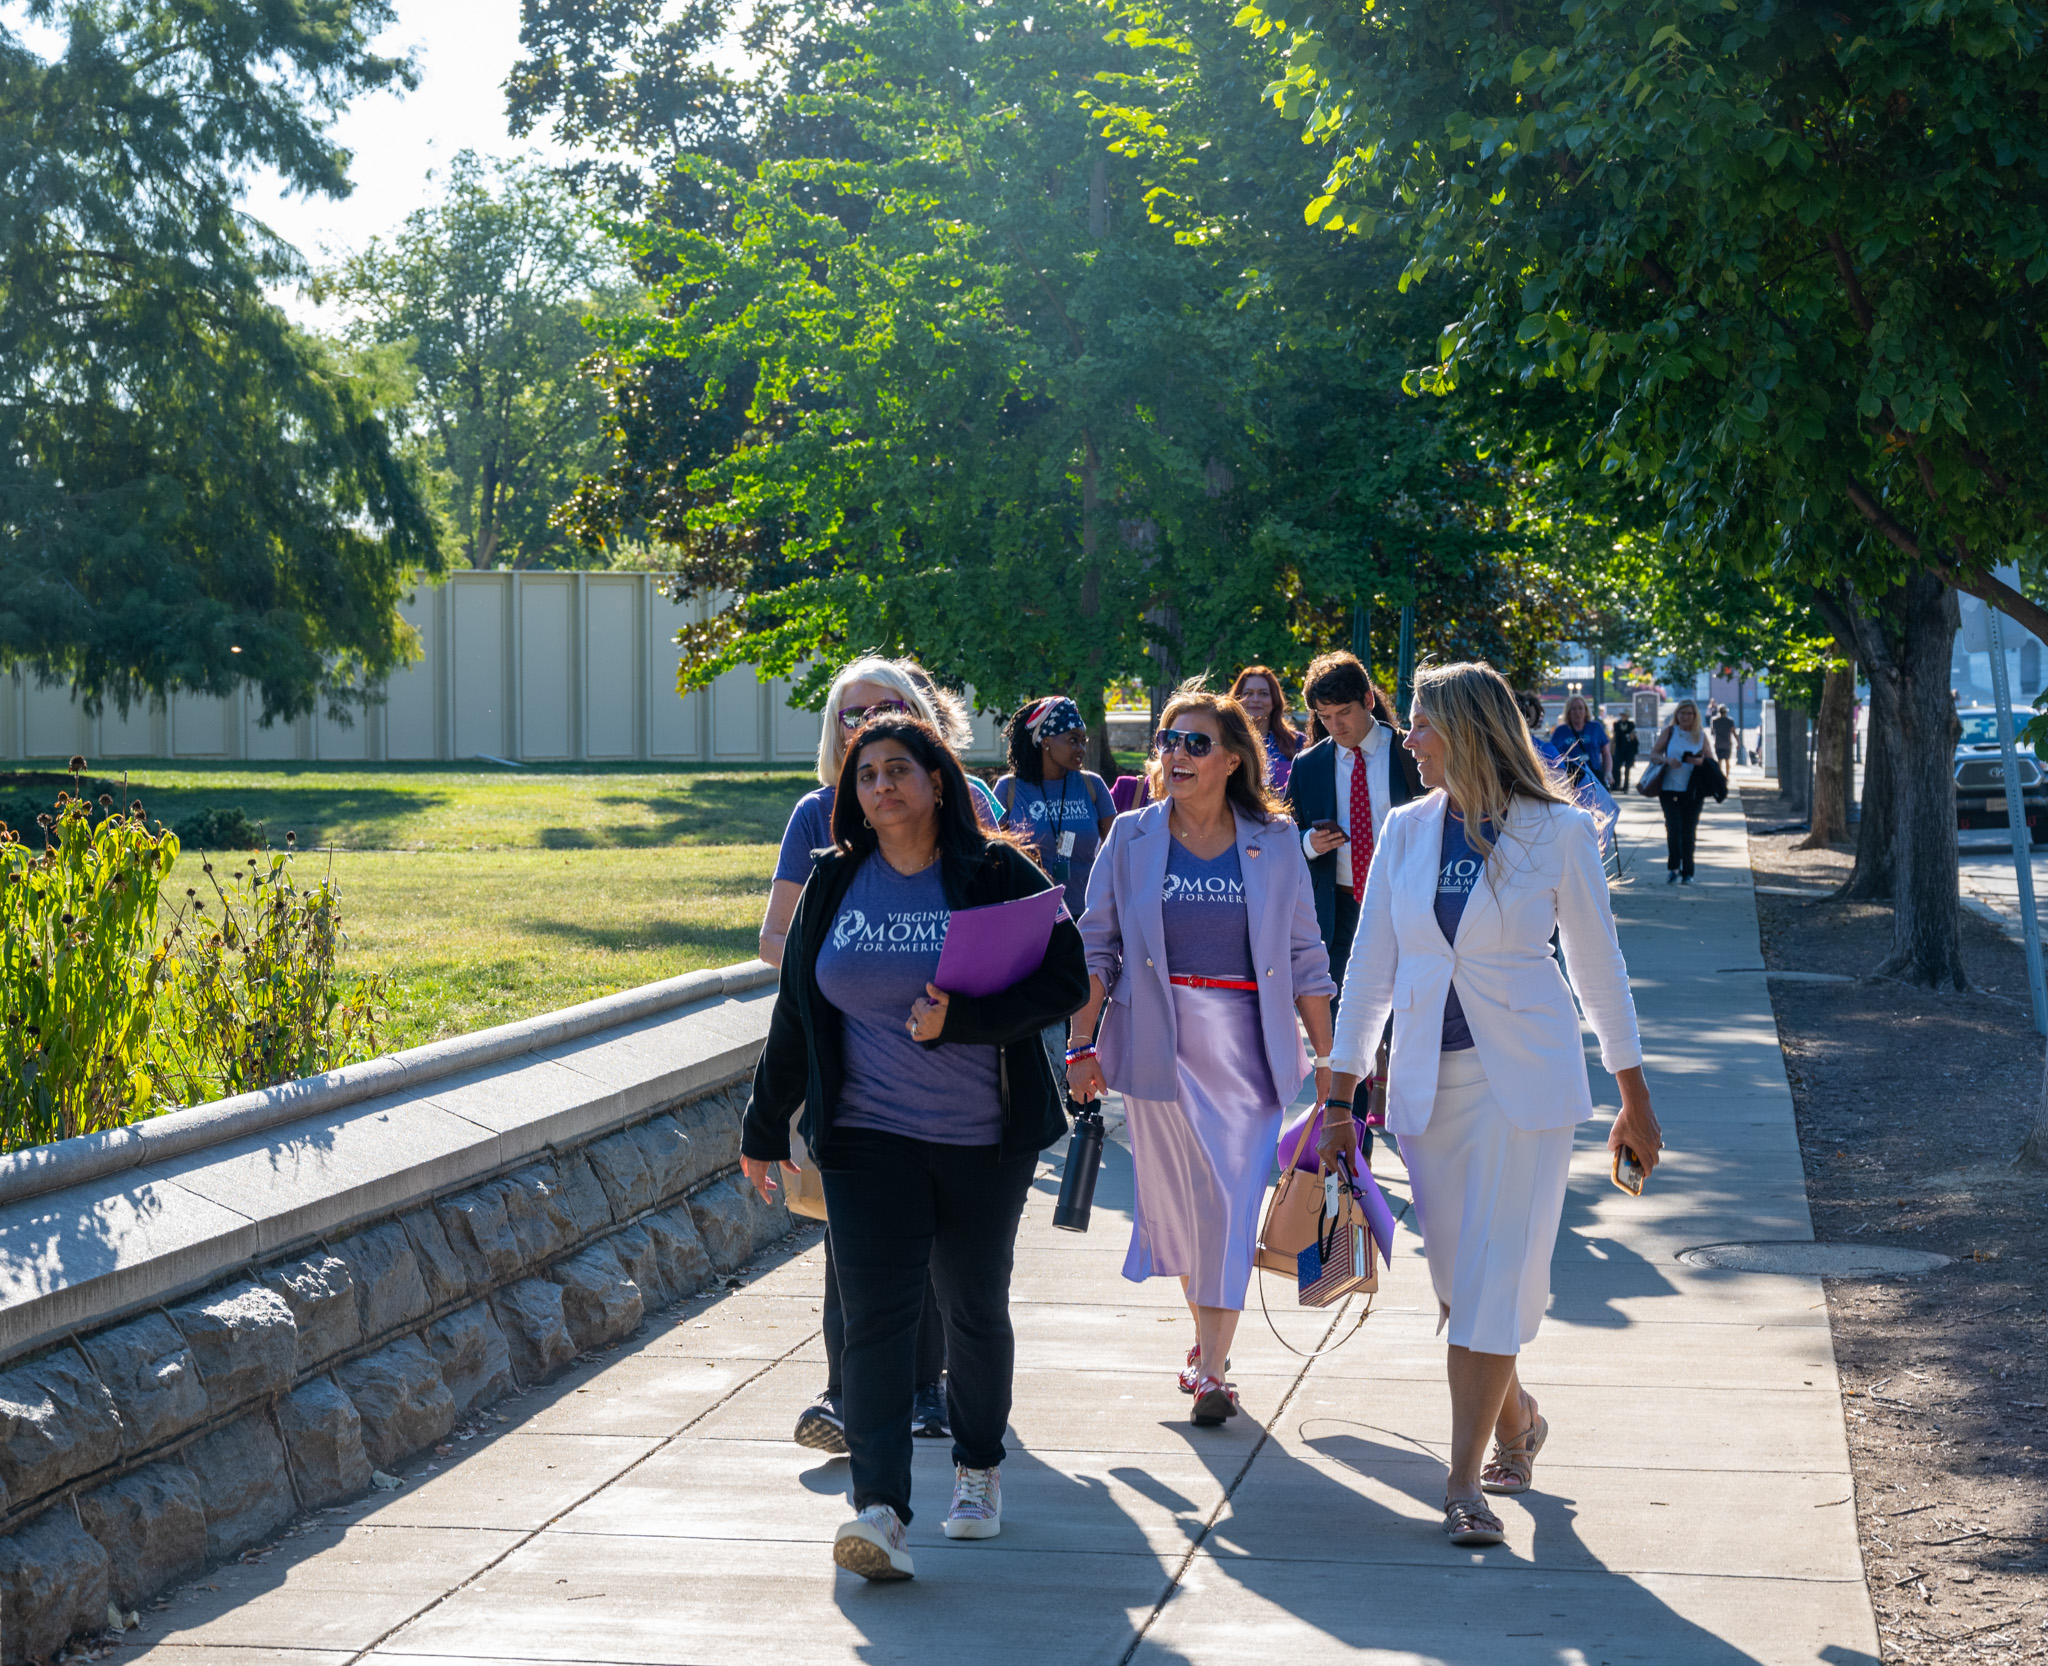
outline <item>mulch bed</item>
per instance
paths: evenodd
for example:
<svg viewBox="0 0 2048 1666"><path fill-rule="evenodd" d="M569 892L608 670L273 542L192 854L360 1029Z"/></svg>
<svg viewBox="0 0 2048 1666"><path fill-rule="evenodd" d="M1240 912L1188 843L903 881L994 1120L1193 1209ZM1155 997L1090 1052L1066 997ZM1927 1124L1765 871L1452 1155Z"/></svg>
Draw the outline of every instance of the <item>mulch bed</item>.
<svg viewBox="0 0 2048 1666"><path fill-rule="evenodd" d="M1867 975L1889 950L1890 908L1759 895L1757 904L1767 968L1857 975L1853 984L1772 983L1772 999L1790 1078L1816 1237L1939 1251L1955 1261L1921 1278L1827 1281L1827 1294L1841 1376L1862 1553L1887 1664L2048 1659L2048 1314L2041 1281L2048 1262L2048 1175L2010 1167L2043 1091L2042 1039L2032 1029L2022 948L1981 917L1963 915L1965 966L1977 990L1950 998ZM1791 818L1777 794L1744 787L1751 861L1758 886L1825 888L1847 876L1852 850L1795 851L1802 834L1763 832Z"/></svg>

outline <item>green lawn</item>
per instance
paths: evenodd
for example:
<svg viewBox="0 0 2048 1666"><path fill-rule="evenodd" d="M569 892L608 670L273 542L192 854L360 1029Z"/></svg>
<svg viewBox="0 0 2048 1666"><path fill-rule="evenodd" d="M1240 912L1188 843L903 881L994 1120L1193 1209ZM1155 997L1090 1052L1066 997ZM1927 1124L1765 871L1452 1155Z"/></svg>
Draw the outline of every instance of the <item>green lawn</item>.
<svg viewBox="0 0 2048 1666"><path fill-rule="evenodd" d="M793 802L817 782L801 769L624 765L515 770L493 766L182 763L128 766L125 795L142 799L151 818L176 825L204 808L240 808L281 846L287 830L297 834L299 876L308 883L331 870L341 889L349 968L389 976L395 1012L386 1045L400 1047L510 1021L680 973L752 958L779 841ZM169 895L198 884L202 851L187 850ZM49 788L0 777L0 789L43 795ZM91 775L112 787L124 771L101 765Z"/></svg>
<svg viewBox="0 0 2048 1666"><path fill-rule="evenodd" d="M297 834L300 849L371 850L567 850L751 844L778 842L793 802L817 784L813 771L783 767L694 767L669 765L592 765L518 769L493 766L182 763L130 765L125 771L129 796L142 798L151 818L176 825L204 808L241 809L280 845L287 830ZM109 780L124 773L118 765L95 765L93 776Z"/></svg>
<svg viewBox="0 0 2048 1666"><path fill-rule="evenodd" d="M125 793L143 801L151 818L176 825L205 808L240 808L281 846L288 830L297 834L299 875L308 882L331 869L341 890L349 967L390 977L395 1017L386 1045L400 1047L510 1021L679 973L753 958L778 843L794 801L816 784L814 773L794 768L601 765L514 769L492 766L184 763L129 765ZM187 851L170 894L197 883L201 852ZM124 772L103 764L91 774L112 786Z"/></svg>

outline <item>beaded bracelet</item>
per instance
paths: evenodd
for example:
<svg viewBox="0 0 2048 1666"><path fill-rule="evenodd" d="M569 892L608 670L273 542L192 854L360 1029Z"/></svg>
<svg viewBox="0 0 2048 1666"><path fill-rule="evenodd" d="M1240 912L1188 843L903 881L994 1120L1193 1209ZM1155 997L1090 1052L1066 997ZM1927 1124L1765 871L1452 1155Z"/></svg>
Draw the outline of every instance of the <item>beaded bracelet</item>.
<svg viewBox="0 0 2048 1666"><path fill-rule="evenodd" d="M1096 1046L1091 1042L1077 1047L1069 1047L1065 1053L1065 1060L1069 1064L1097 1056Z"/></svg>

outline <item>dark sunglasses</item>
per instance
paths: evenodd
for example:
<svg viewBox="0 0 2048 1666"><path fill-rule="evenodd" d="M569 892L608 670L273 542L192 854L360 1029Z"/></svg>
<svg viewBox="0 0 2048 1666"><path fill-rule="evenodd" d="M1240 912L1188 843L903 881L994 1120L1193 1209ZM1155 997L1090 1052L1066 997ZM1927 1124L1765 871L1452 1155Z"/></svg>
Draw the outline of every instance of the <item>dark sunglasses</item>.
<svg viewBox="0 0 2048 1666"><path fill-rule="evenodd" d="M1161 755L1177 749L1185 751L1190 758L1201 758L1209 755L1215 743L1214 737L1201 732L1172 729L1161 729L1154 734L1154 750Z"/></svg>
<svg viewBox="0 0 2048 1666"><path fill-rule="evenodd" d="M840 708L837 715L841 727L850 733L857 730L872 716L880 716L892 713L908 713L909 707L906 702L899 700L884 700L869 706L848 706Z"/></svg>

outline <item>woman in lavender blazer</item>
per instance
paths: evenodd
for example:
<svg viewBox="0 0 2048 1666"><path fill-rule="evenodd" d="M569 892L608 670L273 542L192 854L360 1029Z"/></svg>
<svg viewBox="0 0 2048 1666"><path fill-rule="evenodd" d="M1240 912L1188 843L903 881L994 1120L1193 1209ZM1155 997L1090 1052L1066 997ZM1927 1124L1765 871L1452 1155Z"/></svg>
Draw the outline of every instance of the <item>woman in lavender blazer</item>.
<svg viewBox="0 0 2048 1666"><path fill-rule="evenodd" d="M1073 1018L1068 1055L1069 1091L1084 1102L1111 1088L1122 1095L1134 1161L1137 1208L1123 1276L1136 1281L1167 1274L1180 1277L1198 1332L1179 1383L1195 1399L1193 1422L1212 1426L1237 1413L1237 1394L1223 1373L1251 1274L1260 1210L1282 1116L1311 1069L1296 1015L1314 1043L1318 1093L1327 1091L1333 984L1315 916L1310 876L1292 819L1266 785L1264 752L1236 700L1186 688L1166 706L1149 769L1154 803L1118 817L1092 871L1081 928L1090 976L1090 1002Z"/></svg>

